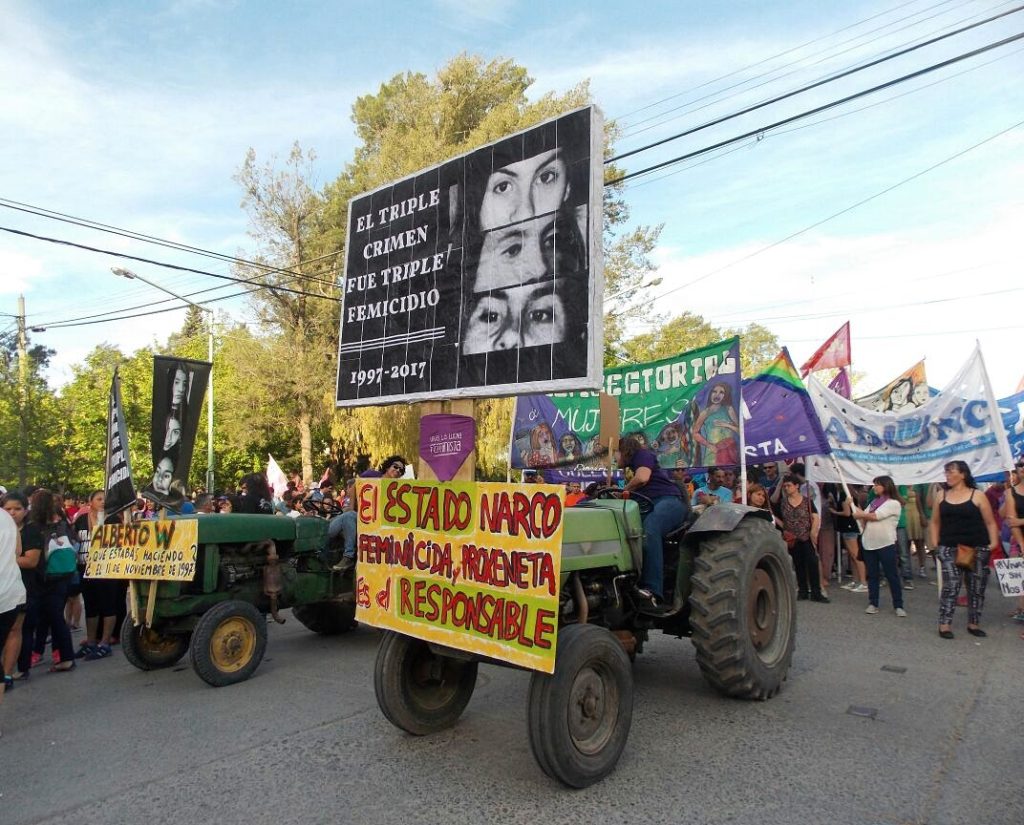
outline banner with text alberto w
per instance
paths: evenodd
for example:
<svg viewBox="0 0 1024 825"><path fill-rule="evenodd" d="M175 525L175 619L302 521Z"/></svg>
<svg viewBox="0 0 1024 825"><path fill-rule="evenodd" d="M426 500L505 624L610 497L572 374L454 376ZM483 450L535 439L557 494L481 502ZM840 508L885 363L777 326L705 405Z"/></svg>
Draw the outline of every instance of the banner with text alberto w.
<svg viewBox="0 0 1024 825"><path fill-rule="evenodd" d="M604 370L604 392L620 399L620 432L641 433L664 467L696 467L739 464L739 417L740 377L739 338L734 338L658 361L612 368ZM515 412L511 459L513 468L586 468L598 465L599 395L596 391L518 397Z"/></svg>
<svg viewBox="0 0 1024 825"><path fill-rule="evenodd" d="M954 460L965 461L975 477L1008 469L1013 462L1005 428L989 383L980 349L976 349L959 373L946 388L916 409L905 413L888 413L869 410L833 392L812 376L808 382L808 389L845 481L869 485L875 477L890 474L899 485L942 481L944 464ZM832 460L826 457L808 459L808 468L819 481L841 481Z"/></svg>

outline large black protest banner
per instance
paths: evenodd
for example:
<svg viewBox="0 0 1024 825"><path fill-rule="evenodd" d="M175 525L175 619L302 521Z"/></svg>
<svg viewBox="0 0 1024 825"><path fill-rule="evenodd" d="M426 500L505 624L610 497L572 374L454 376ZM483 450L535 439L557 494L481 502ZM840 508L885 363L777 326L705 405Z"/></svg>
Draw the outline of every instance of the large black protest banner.
<svg viewBox="0 0 1024 825"><path fill-rule="evenodd" d="M110 516L134 504L136 495L131 469L118 369L115 368L109 396L107 430L107 443L105 463L105 515Z"/></svg>
<svg viewBox="0 0 1024 825"><path fill-rule="evenodd" d="M434 398L488 396L598 388L601 384L603 132L600 112L587 106L356 198L350 202L339 348L337 406L355 406Z"/></svg>
<svg viewBox="0 0 1024 825"><path fill-rule="evenodd" d="M153 401L151 424L151 451L154 470L151 482L141 493L159 505L178 510L187 492L187 482L201 409L212 365L207 362L159 356L154 356Z"/></svg>

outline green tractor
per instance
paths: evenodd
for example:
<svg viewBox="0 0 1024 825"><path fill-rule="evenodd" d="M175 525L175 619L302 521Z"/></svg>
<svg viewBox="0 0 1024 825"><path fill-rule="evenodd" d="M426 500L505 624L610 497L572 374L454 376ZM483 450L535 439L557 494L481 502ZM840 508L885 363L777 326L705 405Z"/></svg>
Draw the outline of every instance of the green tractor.
<svg viewBox="0 0 1024 825"><path fill-rule="evenodd" d="M796 580L786 546L766 511L735 504L714 505L677 531L665 544L665 592L673 597L662 613L645 612L633 595L642 558L642 511L652 503L634 492L630 500L617 499L618 490L607 489L597 499L565 510L556 662L554 674L532 673L527 704L528 734L533 755L544 773L568 786L582 789L612 772L627 741L632 716L633 682L630 664L653 631L691 639L703 677L726 697L766 701L779 691L790 667L796 631ZM467 704L474 688L480 657L387 631L378 650L374 676L376 696L382 712L396 727L421 736L454 725Z"/></svg>
<svg viewBox="0 0 1024 825"><path fill-rule="evenodd" d="M264 655L267 642L267 614L283 624L279 611L290 607L295 618L312 631L326 635L341 634L356 626L351 571L344 575L333 571L328 553L328 522L323 518L304 517L296 519L262 515L229 515L199 516L196 574L191 582L134 580L133 611L143 620L137 625L130 614L120 634L125 657L133 666L146 671L175 665L188 651L193 669L206 683L218 687L240 682L252 675Z"/></svg>

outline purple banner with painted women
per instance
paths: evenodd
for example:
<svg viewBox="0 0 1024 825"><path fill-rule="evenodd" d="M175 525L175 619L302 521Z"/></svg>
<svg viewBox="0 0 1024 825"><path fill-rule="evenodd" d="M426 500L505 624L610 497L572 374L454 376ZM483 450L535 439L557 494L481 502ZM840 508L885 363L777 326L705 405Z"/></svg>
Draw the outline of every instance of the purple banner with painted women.
<svg viewBox="0 0 1024 825"><path fill-rule="evenodd" d="M739 465L739 338L734 338L659 361L607 369L604 373L604 392L619 398L621 433L638 433L657 455L662 466L695 468L716 465ZM598 470L603 462L598 446L599 422L599 393L592 392L523 396L517 399L510 457L514 468L556 468L580 472Z"/></svg>
<svg viewBox="0 0 1024 825"><path fill-rule="evenodd" d="M450 481L475 447L476 429L475 420L470 416L446 414L428 414L420 418L420 430L419 455L428 465L440 481Z"/></svg>
<svg viewBox="0 0 1024 825"><path fill-rule="evenodd" d="M743 382L745 448L748 465L827 453L831 450L804 384L785 347L767 369Z"/></svg>

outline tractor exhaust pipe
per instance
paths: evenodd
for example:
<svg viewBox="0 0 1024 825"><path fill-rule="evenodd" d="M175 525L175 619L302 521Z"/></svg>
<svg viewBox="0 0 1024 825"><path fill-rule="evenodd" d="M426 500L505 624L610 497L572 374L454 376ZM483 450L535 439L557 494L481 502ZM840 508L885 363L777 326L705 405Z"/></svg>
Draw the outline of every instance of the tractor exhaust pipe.
<svg viewBox="0 0 1024 825"><path fill-rule="evenodd" d="M283 589L282 574L279 563L280 559L276 552L276 545L273 540L268 540L264 543L267 549L266 556L266 563L263 573L264 594L270 598L270 613L275 622L279 624L284 624L286 620L278 615L278 599Z"/></svg>

